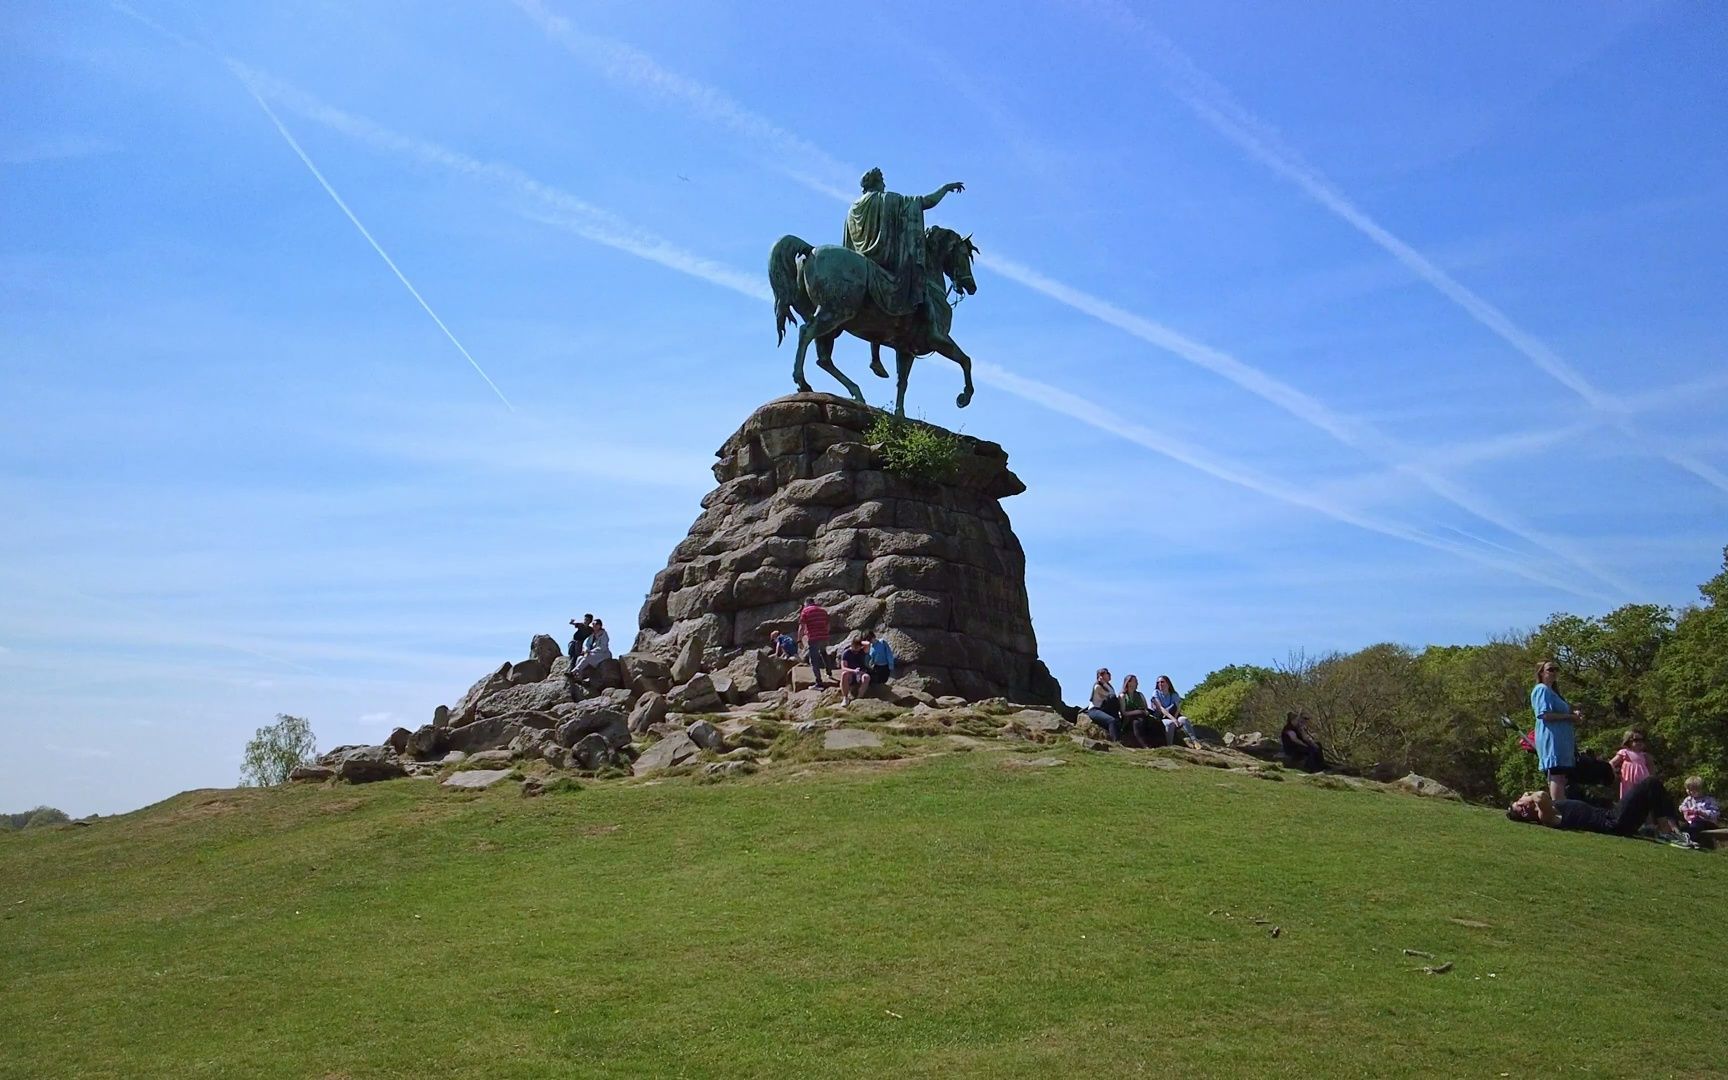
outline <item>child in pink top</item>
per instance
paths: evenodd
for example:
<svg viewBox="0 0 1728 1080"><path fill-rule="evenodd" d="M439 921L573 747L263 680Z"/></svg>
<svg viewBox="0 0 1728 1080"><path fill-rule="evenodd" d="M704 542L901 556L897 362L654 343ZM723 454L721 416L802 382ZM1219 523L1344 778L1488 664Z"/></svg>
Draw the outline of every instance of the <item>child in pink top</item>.
<svg viewBox="0 0 1728 1080"><path fill-rule="evenodd" d="M1622 799L1638 782L1651 775L1651 764L1646 748L1646 740L1642 731L1630 730L1625 733L1621 749L1610 759L1610 763L1615 769L1620 781L1620 791Z"/></svg>

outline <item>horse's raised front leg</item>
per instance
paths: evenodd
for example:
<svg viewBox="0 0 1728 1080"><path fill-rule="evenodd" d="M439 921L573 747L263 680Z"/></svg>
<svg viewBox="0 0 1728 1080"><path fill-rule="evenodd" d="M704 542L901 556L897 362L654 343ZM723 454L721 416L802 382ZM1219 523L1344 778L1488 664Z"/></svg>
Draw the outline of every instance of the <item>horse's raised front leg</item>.
<svg viewBox="0 0 1728 1080"><path fill-rule="evenodd" d="M871 342L871 371L880 378L889 378L888 373L882 363L881 356L881 345L875 342Z"/></svg>
<svg viewBox="0 0 1728 1080"><path fill-rule="evenodd" d="M866 402L860 387L848 377L834 364L832 355L834 343L839 333L837 325L831 332L819 338L817 343L818 365L828 372L843 384L853 399L861 404Z"/></svg>
<svg viewBox="0 0 1728 1080"><path fill-rule="evenodd" d="M903 419L905 415L904 400L908 385L909 377L915 358L914 354L905 350L896 349L897 375L896 416Z"/></svg>
<svg viewBox="0 0 1728 1080"><path fill-rule="evenodd" d="M950 338L944 337L936 343L935 351L957 363L961 368L964 379L964 389L956 398L957 406L963 408L969 404L974 392L971 367L971 358Z"/></svg>

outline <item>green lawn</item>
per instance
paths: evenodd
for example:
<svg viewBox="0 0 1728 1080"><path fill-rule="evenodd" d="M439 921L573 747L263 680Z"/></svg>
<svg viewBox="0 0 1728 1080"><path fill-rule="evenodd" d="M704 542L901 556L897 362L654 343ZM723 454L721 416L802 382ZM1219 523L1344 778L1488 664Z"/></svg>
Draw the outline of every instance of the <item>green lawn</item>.
<svg viewBox="0 0 1728 1080"><path fill-rule="evenodd" d="M614 781L528 801L512 785L470 796L411 780L347 789L302 788L188 793L122 819L0 836L0 1077L738 1076L1501 1075L1706 1076L1728 1069L1728 859L1615 838L1552 833L1458 804L1203 768L1148 769L1145 755L1063 752L1062 768L1012 768L1002 752L960 753L914 761L802 766L719 783ZM1417 970L1450 960L1446 975Z"/></svg>

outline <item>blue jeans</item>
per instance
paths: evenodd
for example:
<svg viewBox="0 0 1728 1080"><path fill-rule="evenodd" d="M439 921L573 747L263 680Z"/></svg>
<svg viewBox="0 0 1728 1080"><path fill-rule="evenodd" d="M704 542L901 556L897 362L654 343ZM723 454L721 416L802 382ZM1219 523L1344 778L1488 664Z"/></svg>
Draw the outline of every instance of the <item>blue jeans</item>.
<svg viewBox="0 0 1728 1080"><path fill-rule="evenodd" d="M830 668L830 664L826 649L827 639L812 639L807 642L808 652L808 659L817 685L823 684L825 675Z"/></svg>
<svg viewBox="0 0 1728 1080"><path fill-rule="evenodd" d="M1111 741L1121 742L1120 723L1117 717L1113 716L1101 709L1093 708L1087 710L1085 715L1094 722L1105 729Z"/></svg>

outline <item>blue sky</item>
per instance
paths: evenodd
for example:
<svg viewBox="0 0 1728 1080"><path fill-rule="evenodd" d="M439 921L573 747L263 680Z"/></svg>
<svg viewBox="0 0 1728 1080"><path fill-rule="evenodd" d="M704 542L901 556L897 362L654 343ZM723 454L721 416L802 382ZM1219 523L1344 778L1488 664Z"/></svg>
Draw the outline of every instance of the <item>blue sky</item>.
<svg viewBox="0 0 1728 1080"><path fill-rule="evenodd" d="M189 787L231 785L245 739L278 711L308 716L325 747L416 725L542 631L590 609L628 631L649 581L697 512L713 450L758 403L790 390L791 347L775 349L763 266L781 233L833 243L860 172L878 164L900 192L967 182L930 216L978 241L980 291L957 312L956 335L979 363L975 403L957 410L958 372L939 357L918 364L909 405L930 420L1003 442L1030 491L1006 503L1026 551L1041 652L1077 701L1098 664L1190 685L1216 666L1382 642L1454 643L1631 601L1690 602L1728 543L1728 304L1728 6L1696 3L1208 4L799 5L521 2L214 5L19 1L4 22L0 150L0 498L0 809L124 810ZM861 343L845 338L839 363L884 402Z"/></svg>

